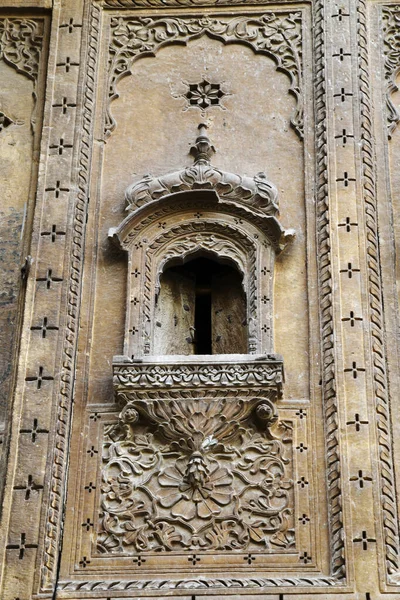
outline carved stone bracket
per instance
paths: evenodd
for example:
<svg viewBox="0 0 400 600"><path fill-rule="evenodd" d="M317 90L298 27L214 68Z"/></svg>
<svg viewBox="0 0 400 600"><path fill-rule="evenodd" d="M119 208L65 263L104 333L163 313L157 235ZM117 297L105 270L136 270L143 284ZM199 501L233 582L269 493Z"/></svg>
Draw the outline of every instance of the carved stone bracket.
<svg viewBox="0 0 400 600"><path fill-rule="evenodd" d="M385 60L384 65L384 69L386 85L386 95L387 123L388 137L390 139L400 119L400 114L391 99L392 94L398 90L396 83L396 79L400 71L400 38L399 34L400 22L400 5L383 6L382 11L384 51Z"/></svg>
<svg viewBox="0 0 400 600"><path fill-rule="evenodd" d="M15 69L35 82L37 77L43 38L42 21L30 19L5 18L0 20L0 59L3 59L7 64Z"/></svg>
<svg viewBox="0 0 400 600"><path fill-rule="evenodd" d="M200 18L180 18L174 17L162 18L139 17L135 18L113 17L111 21L112 35L109 50L109 104L118 96L117 85L121 78L129 74L135 60L141 56L148 56L155 53L162 47L170 43L178 42L186 44L191 40L207 33L224 43L238 42L249 45L255 52L265 54L274 60L278 69L286 74L290 80L289 92L293 95L296 101L296 107L290 122L300 138L303 139L302 44L302 12L274 13L270 12L257 16L229 19L204 16ZM115 129L116 123L108 106L105 129L107 136Z"/></svg>
<svg viewBox="0 0 400 600"><path fill-rule="evenodd" d="M144 552L186 550L240 550L293 551L295 546L292 510L293 482L289 475L291 464L286 443L291 441L291 425L285 422L278 424L275 403L281 393L283 366L280 357L258 357L250 362L239 361L204 363L198 361L179 365L125 361L114 365L114 384L117 400L123 406L117 424L107 427L103 458L102 517L97 542L99 552ZM271 430L275 426L276 436Z"/></svg>

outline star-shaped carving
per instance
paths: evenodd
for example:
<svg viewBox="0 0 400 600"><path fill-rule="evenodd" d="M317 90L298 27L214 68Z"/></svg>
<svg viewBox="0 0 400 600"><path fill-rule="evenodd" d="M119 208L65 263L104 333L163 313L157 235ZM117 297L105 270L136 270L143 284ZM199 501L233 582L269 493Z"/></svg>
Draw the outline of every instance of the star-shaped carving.
<svg viewBox="0 0 400 600"><path fill-rule="evenodd" d="M221 100L224 96L229 95L222 87L221 83L213 83L204 78L200 83L190 83L184 82L188 89L181 97L185 98L187 103L186 110L191 107L197 107L203 112L212 106L218 106L223 109L225 109L221 102Z"/></svg>

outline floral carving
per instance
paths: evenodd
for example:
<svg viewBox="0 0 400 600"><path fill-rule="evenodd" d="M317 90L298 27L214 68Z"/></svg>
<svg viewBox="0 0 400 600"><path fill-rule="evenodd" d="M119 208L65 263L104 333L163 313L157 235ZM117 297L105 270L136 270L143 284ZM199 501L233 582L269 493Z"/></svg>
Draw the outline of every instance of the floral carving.
<svg viewBox="0 0 400 600"><path fill-rule="evenodd" d="M291 472L289 423L285 423L280 439L273 437L268 427L277 420L271 401L259 398L254 400L227 399L211 400L136 401L124 407L117 425L107 426L103 457L102 513L97 542L99 552L121 552L128 553L183 550L287 550L295 548L292 511L293 499ZM267 423L256 420L259 406L269 406ZM138 416L149 424L146 433L136 433Z"/></svg>
<svg viewBox="0 0 400 600"><path fill-rule="evenodd" d="M186 105L183 111L185 111L192 107L200 109L202 114L205 115L205 111L212 106L217 106L225 110L225 108L220 99L229 94L222 88L221 84L211 82L204 78L201 82L195 83L191 83L183 82L187 87L186 92L178 96L186 99Z"/></svg>
<svg viewBox="0 0 400 600"><path fill-rule="evenodd" d="M134 183L127 188L125 196L129 210L134 210L153 200L158 199L166 195L182 191L205 189L214 190L222 200L228 200L248 204L260 209L268 215L275 215L278 211L277 201L278 193L274 185L269 182L265 173L259 173L252 178L219 170L211 165L210 160L214 150L206 133L206 124L199 124L199 134L192 149L195 159L194 165L158 178L148 175L138 182Z"/></svg>
<svg viewBox="0 0 400 600"><path fill-rule="evenodd" d="M200 18L148 17L115 17L111 19L112 38L109 49L109 102L118 97L117 86L119 80L130 73L133 63L138 57L157 52L160 47L173 42L185 43L206 33L225 43L237 42L247 44L256 52L265 54L273 58L279 70L287 74L290 80L290 93L295 97L296 106L291 123L298 135L303 138L302 73L302 12L287 12L277 13L269 12L259 16L241 17L230 19L205 16ZM106 131L109 135L116 125L109 109L106 124Z"/></svg>
<svg viewBox="0 0 400 600"><path fill-rule="evenodd" d="M158 482L162 489L158 494L161 506L165 508L171 508L171 514L175 517L179 517L189 522L195 518L208 519L214 515L220 515L223 506L229 504L231 497L231 486L233 478L227 469L220 467L216 461L207 461L201 453L195 453L187 463L186 458L178 458L174 466L166 468L158 477Z"/></svg>
<svg viewBox="0 0 400 600"><path fill-rule="evenodd" d="M400 119L400 115L391 98L392 94L398 90L396 82L397 77L400 71L400 8L397 4L393 6L386 6L382 8L382 15L384 39L384 55L385 57L384 68L386 84L386 97L387 119L388 137L391 137Z"/></svg>
<svg viewBox="0 0 400 600"><path fill-rule="evenodd" d="M114 388L118 394L133 392L141 388L150 388L154 389L180 387L198 388L196 387L214 388L221 386L232 388L239 388L251 385L255 387L274 385L280 394L283 380L283 366L282 361L275 357L270 357L269 360L240 364L232 364L226 363L204 365L200 364L188 365L190 364L172 365L165 364L121 363L114 361Z"/></svg>
<svg viewBox="0 0 400 600"><path fill-rule="evenodd" d="M37 20L29 19L4 18L0 20L0 59L3 59L7 64L34 81L37 79L39 62L43 39L42 26L42 22Z"/></svg>

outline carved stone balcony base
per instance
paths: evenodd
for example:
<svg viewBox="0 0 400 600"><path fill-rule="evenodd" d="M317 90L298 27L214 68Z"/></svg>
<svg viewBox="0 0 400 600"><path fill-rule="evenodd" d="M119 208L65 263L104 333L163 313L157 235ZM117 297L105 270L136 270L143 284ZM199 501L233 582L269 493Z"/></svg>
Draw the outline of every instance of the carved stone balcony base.
<svg viewBox="0 0 400 600"><path fill-rule="evenodd" d="M117 399L122 409L117 423L110 425L105 433L102 476L102 517L97 546L101 553L115 552L132 554L136 552L183 551L266 550L270 552L294 551L294 535L292 519L291 428L288 423L279 423L275 403L281 393L283 377L283 365L281 357L273 355L222 355L197 357L173 357L147 357L138 361L119 356L114 359L114 387Z"/></svg>

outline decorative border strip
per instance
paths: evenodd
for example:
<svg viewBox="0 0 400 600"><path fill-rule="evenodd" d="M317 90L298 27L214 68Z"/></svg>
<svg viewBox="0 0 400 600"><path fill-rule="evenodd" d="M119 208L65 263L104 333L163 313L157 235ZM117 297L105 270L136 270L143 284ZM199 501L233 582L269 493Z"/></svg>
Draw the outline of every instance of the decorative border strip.
<svg viewBox="0 0 400 600"><path fill-rule="evenodd" d="M373 140L368 52L368 41L366 23L367 6L365 0L358 0L357 8L358 24L358 44L359 82L361 109L361 130L362 194L364 200L365 218L367 234L367 250L369 315L372 341L373 377L373 389L376 415L379 461L380 491L384 500L382 504L383 521L382 525L384 533L386 569L389 583L393 574L399 574L400 561L399 563L400 547L398 516L393 457L390 405L385 341L384 337L385 327L383 311L382 277L381 273L375 167L376 162L373 147ZM400 117L388 128L391 133ZM384 8L385 13L392 12ZM398 57L400 68L400 53Z"/></svg>
<svg viewBox="0 0 400 600"><path fill-rule="evenodd" d="M74 213L69 286L68 295L66 333L63 349L63 360L60 378L61 384L57 407L56 432L51 468L50 494L46 520L44 543L44 555L42 564L40 585L41 591L53 590L57 578L58 564L65 498L69 443L69 433L71 424L73 384L81 292L85 225L88 201L88 191L90 175L91 142L96 85L95 78L100 26L100 8L95 4L91 4L89 44L86 66L86 76L84 89L82 135L79 153L78 189Z"/></svg>
<svg viewBox="0 0 400 600"><path fill-rule="evenodd" d="M218 6L231 6L240 5L238 6L249 5L266 4L266 0L251 0L251 3L246 0L166 0L162 0L162 4L160 7L160 0L103 0L102 4L106 8L132 9L137 8L156 8L154 9L173 7L190 7L195 8L200 7L204 8ZM291 2L291 0L279 0L282 2Z"/></svg>
<svg viewBox="0 0 400 600"><path fill-rule="evenodd" d="M314 28L315 33L314 42L315 63L316 67L315 76L316 144L317 151L316 162L316 174L317 196L316 200L318 247L318 276L319 284L322 337L322 359L323 369L322 378L327 464L329 527L331 543L331 574L342 581L346 576L345 553L343 520L339 442L338 402L336 393L334 335L334 327L332 291L331 245L329 227L329 199L327 149L327 109L325 44L324 23L324 1L318 1L316 5Z"/></svg>
<svg viewBox="0 0 400 600"><path fill-rule="evenodd" d="M388 136L390 140L400 120L400 115L391 98L392 94L399 90L396 84L396 80L400 70L400 40L399 36L400 20L400 5L387 5L382 7L383 41L383 47L385 59L384 66L386 85L386 102L387 116L386 114Z"/></svg>
<svg viewBox="0 0 400 600"><path fill-rule="evenodd" d="M262 588L302 587L305 588L313 587L330 588L336 586L341 586L342 582L333 577L292 577L291 576L278 578L260 578L210 579L206 578L195 580L157 580L151 581L141 580L119 581L91 581L59 582L57 590L62 591L80 592L97 591L115 591L138 590L180 590L221 589L219 590L229 589L233 591L238 590L256 590Z"/></svg>

